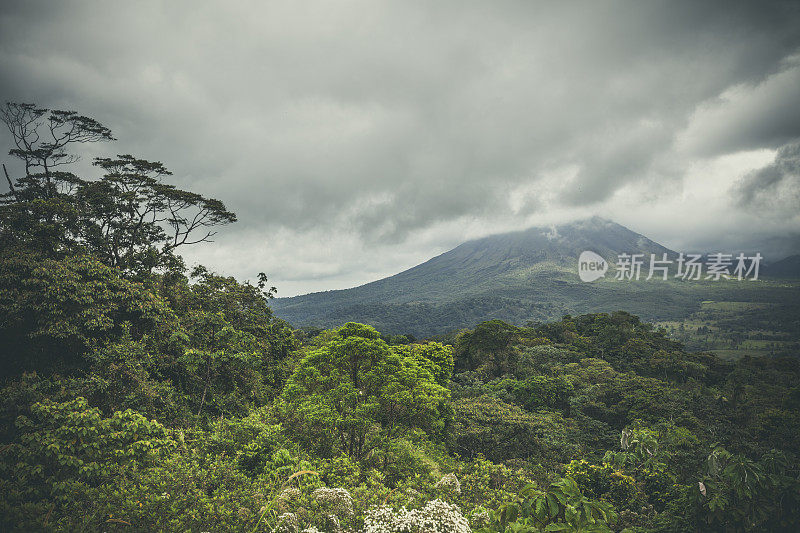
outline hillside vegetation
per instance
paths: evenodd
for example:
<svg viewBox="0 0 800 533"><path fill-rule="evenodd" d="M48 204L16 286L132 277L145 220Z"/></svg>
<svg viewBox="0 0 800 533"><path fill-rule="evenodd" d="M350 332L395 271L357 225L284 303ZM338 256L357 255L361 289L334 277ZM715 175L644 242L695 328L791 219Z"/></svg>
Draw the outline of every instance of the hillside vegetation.
<svg viewBox="0 0 800 533"><path fill-rule="evenodd" d="M275 314L298 327L330 328L348 321L369 323L390 334L410 334L418 338L445 333L492 319L501 319L516 325L557 320L566 314L609 312L622 307L647 321L663 322L671 333L684 323L684 330L693 329L693 323L709 321L692 316L703 310L703 302L748 302L770 306L775 312L762 316L730 314L725 322L738 332L764 330L784 341L800 341L800 324L797 320L796 303L800 297L800 272L793 268L796 256L762 268L758 282L734 280L696 281L645 279L646 266L641 280L616 281L614 267L619 253L677 257L676 253L616 223L597 217L553 227L536 227L513 233L494 235L465 243L424 263L390 277L350 289L322 292L273 300ZM581 282L577 273L577 258L583 250L593 250L606 258L611 269L605 278L592 283ZM736 350L742 346L734 339L702 344L684 335L680 337L693 348ZM773 328L772 320L784 323Z"/></svg>
<svg viewBox="0 0 800 533"><path fill-rule="evenodd" d="M712 354L690 352L655 327L626 312L583 314L521 328L497 319L421 342L353 321L316 331L298 329L274 316L269 304L274 291L263 274L255 285L198 268L186 270L176 248L206 239L215 226L236 220L220 201L168 186L164 166L129 156L97 161L105 176L90 181L51 167L74 142L111 139L110 131L85 116L12 105L6 115L29 124L48 123L56 141L11 151L27 164L0 207L0 531L182 531L422 533L573 531L797 531L800 527L800 360L796 357L744 357L729 363Z"/></svg>

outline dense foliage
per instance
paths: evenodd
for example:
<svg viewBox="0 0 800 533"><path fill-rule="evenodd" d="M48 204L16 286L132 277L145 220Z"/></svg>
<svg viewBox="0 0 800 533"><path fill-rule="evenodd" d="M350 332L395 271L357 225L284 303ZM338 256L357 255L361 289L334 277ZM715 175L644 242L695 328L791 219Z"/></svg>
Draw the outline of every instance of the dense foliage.
<svg viewBox="0 0 800 533"><path fill-rule="evenodd" d="M233 220L220 203L162 184L163 167L126 156L97 162L108 174L95 182L52 170L69 159L66 141L111 140L111 132L85 116L27 106L9 106L5 116L23 140L37 124L54 133L54 140L39 147L20 142L12 151L26 166L0 205L0 359L0 529L11 531L214 531L324 532L743 531L800 531L800 358L750 358L728 363L711 354L689 352L658 329L625 312L564 317L558 321L521 327L495 320L430 341L381 334L370 326L351 322L331 330L297 329L274 317L269 304L274 292L263 275L255 285L197 268L187 272L174 248L190 225L175 206L195 209L209 225ZM150 226L133 222L141 213ZM57 133L68 126L73 138Z"/></svg>

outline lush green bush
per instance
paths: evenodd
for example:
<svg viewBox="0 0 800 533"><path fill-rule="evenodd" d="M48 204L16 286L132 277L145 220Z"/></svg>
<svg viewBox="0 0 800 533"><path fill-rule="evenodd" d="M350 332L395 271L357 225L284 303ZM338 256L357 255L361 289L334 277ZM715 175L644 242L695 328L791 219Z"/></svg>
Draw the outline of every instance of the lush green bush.
<svg viewBox="0 0 800 533"><path fill-rule="evenodd" d="M0 527L10 530L105 531L120 527L136 531L292 531L314 527L327 533L346 527L359 532L383 522L412 524L427 516L444 528L463 527L465 518L475 531L581 531L792 530L798 527L797 402L793 401L800 367L789 362L742 360L723 379L713 376L726 368L683 353L631 317L570 317L562 323L521 330L497 322L461 335L455 354L476 368L454 374L454 351L442 343L389 344L371 327L353 323L310 336L272 318L263 289L199 270L192 279L177 272L136 285L164 322L138 322L114 318L109 329L83 330L86 338L66 374L53 372L59 365L6 378L0 391ZM36 348L35 336L18 338L26 350ZM708 446L720 441L726 444L707 457ZM672 372L654 371L654 360ZM603 358L613 351L615 364Z"/></svg>
<svg viewBox="0 0 800 533"><path fill-rule="evenodd" d="M571 421L558 412L543 410L531 413L513 404L505 403L493 396L485 395L475 398L464 398L453 402L454 414L452 451L468 457L476 457L479 453L494 461L502 461L512 459L534 460L549 466L554 466L575 455L579 449L571 437L576 428Z"/></svg>
<svg viewBox="0 0 800 533"><path fill-rule="evenodd" d="M12 377L24 371L68 372L87 367L85 356L95 348L126 333L137 340L146 335L157 338L166 335L176 324L174 313L147 283L127 279L122 271L108 266L91 256L75 255L60 259L47 258L33 252L16 251L0 255L0 343L3 347L0 357L0 377Z"/></svg>
<svg viewBox="0 0 800 533"><path fill-rule="evenodd" d="M488 532L502 532L509 531L523 533L532 533L542 531L589 532L611 532L610 526L616 521L617 516L611 504L590 499L583 494L575 481L568 477L551 484L546 491L539 490L533 485L528 485L521 490L516 500L504 505L494 513L490 520L490 524L481 530Z"/></svg>
<svg viewBox="0 0 800 533"><path fill-rule="evenodd" d="M312 351L301 360L286 385L279 406L282 416L293 435L323 456L331 456L340 450L359 460L381 445L386 446L410 428L419 427L433 433L440 432L444 421L440 415L450 391L437 383L434 374L447 375L447 370L439 370L440 364L449 365L451 360L445 356L439 362L414 351L390 348L373 328L361 324L349 323L338 330L334 338L322 348Z"/></svg>
<svg viewBox="0 0 800 533"><path fill-rule="evenodd" d="M110 417L103 417L98 409L89 407L84 397L58 404L48 400L32 405L30 416L20 416L16 422L20 433L17 441L10 444L4 452L0 466L3 474L0 481L1 509L7 527L38 529L44 526L46 516L48 522L65 528L82 526L88 528L95 527L103 512L103 493L128 477L136 475L142 469L154 466L178 445L162 425L131 410L116 412Z"/></svg>
<svg viewBox="0 0 800 533"><path fill-rule="evenodd" d="M574 480L584 495L592 499L600 499L612 503L616 509L627 508L638 508L646 500L635 479L607 463L596 465L583 460L573 460L565 467L565 476Z"/></svg>

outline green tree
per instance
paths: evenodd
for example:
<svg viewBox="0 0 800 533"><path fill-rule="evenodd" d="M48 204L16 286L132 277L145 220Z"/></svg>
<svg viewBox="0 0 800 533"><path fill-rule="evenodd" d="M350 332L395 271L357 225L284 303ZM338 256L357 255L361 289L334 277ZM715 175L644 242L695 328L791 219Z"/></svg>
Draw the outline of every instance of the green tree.
<svg viewBox="0 0 800 533"><path fill-rule="evenodd" d="M415 359L419 365L431 372L438 384L444 387L447 387L452 376L454 365L453 349L451 346L442 344L437 342L430 342L423 344L401 345L392 347L392 351L405 357L410 357Z"/></svg>
<svg viewBox="0 0 800 533"><path fill-rule="evenodd" d="M487 531L498 532L533 533L541 531L579 533L608 533L612 531L609 525L615 523L617 516L612 505L606 502L593 500L586 497L573 479L566 477L551 484L546 491L539 490L533 485L528 485L522 489L516 501L506 503L495 513L493 522Z"/></svg>
<svg viewBox="0 0 800 533"><path fill-rule="evenodd" d="M377 445L377 437L382 436L385 443L400 435L405 428L418 427L434 430L438 412L449 391L437 383L432 373L415 357L393 351L372 327L354 323L348 323L337 331L333 339L324 346L309 353L300 361L294 373L288 380L281 399L281 410L288 427L302 442L329 454L338 449L357 459L362 459L368 451Z"/></svg>
<svg viewBox="0 0 800 533"><path fill-rule="evenodd" d="M98 409L90 407L83 397L59 404L48 400L32 405L30 416L20 416L17 421L21 437L5 449L0 462L0 525L7 527L13 524L20 530L35 531L42 530L54 508L58 507L58 515L72 515L72 526L65 529L89 529L87 522L98 519L93 514L97 509L99 488L135 474L141 467L156 464L159 458L177 445L162 425L131 410L116 412L110 417L103 417Z"/></svg>
<svg viewBox="0 0 800 533"><path fill-rule="evenodd" d="M65 371L84 365L84 356L96 347L119 338L124 332L139 339L146 334L152 337L164 337L168 328L175 325L175 316L163 300L145 283L129 280L117 269L111 268L91 256L75 255L64 259L44 258L37 254L19 253L0 257L0 342L4 348L0 352L0 372L8 376L23 371Z"/></svg>
<svg viewBox="0 0 800 533"><path fill-rule="evenodd" d="M711 451L706 462L705 475L693 486L688 487L696 516L704 528L727 531L796 531L800 526L797 510L800 503L800 478L796 464L784 454L775 450L767 452L758 462L731 452L718 445Z"/></svg>
<svg viewBox="0 0 800 533"><path fill-rule="evenodd" d="M482 367L491 375L499 376L511 369L513 365L513 354L512 343L517 337L520 332L519 328L499 320L491 320L480 324L473 330L466 330L457 336L455 344L455 351L456 365L459 370L475 370Z"/></svg>
<svg viewBox="0 0 800 533"><path fill-rule="evenodd" d="M579 451L574 441L575 422L565 418L558 412L543 410L531 413L514 404L506 403L491 395L484 395L478 397L461 399L453 401L454 417L450 446L454 451L467 457L472 457L481 454L493 461L506 461L512 459L524 459L536 462L545 466L554 467Z"/></svg>
<svg viewBox="0 0 800 533"><path fill-rule="evenodd" d="M195 401L195 408L198 416L209 407L214 414L242 412L249 403L261 404L265 399L263 376L294 348L294 341L285 324L274 319L267 301L274 296L274 287L266 288L267 278L262 274L257 285L237 282L234 278L216 275L201 267L196 267L190 275L196 281L190 284L188 278L172 279L164 289L165 296L172 304L180 324L172 336L172 345L177 352L176 367L163 370Z"/></svg>
<svg viewBox="0 0 800 533"><path fill-rule="evenodd" d="M0 243L5 248L32 250L46 257L57 258L79 251L96 256L107 265L120 268L125 273L147 274L158 268L176 268L181 266L175 250L181 246L206 242L214 235L213 227L235 221L236 217L221 201L179 189L162 181L170 172L161 164L123 155L114 158L97 158L93 163L106 172L101 179L93 181L78 176L67 169L80 158L71 149L82 143L114 140L109 129L95 120L70 111L50 110L30 104L7 103L0 111L0 118L8 128L15 146L8 153L22 162L23 174L14 180L3 165L10 192L0 195Z"/></svg>
<svg viewBox="0 0 800 533"><path fill-rule="evenodd" d="M0 195L0 243L4 246L20 246L34 249L51 257L60 257L74 249L81 235L80 211L76 206L74 194L85 182L72 173L64 170L65 166L75 163L80 157L69 151L79 144L114 140L109 129L95 120L70 111L50 110L30 104L7 103L0 111L0 118L9 130L14 146L8 154L22 162L23 174L17 180L12 179L5 164L3 169L9 189L8 193Z"/></svg>
<svg viewBox="0 0 800 533"><path fill-rule="evenodd" d="M174 251L181 246L207 242L216 233L209 228L236 221L236 216L227 210L221 201L183 190L162 182L162 178L172 174L160 163L137 159L129 155L120 155L116 159L99 158L93 163L106 172L100 180L86 183L79 188L76 196L81 205L81 212L84 218L82 231L86 245L107 264L129 271L149 272L155 268L168 266L175 262Z"/></svg>

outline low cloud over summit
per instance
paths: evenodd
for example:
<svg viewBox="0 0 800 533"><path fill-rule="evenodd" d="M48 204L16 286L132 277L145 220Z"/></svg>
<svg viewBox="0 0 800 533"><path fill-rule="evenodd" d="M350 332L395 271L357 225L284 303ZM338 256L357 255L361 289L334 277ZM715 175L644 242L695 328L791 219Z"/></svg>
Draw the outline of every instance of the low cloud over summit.
<svg viewBox="0 0 800 533"><path fill-rule="evenodd" d="M789 161L800 137L800 9L795 2L524 3L358 1L330 4L298 2L235 2L217 6L177 2L51 4L42 2L6 2L0 10L0 98L80 111L105 123L119 139L115 146L93 146L87 156L127 153L165 163L181 186L224 200L241 221L217 235L217 245L196 248L187 256L229 274L250 278L263 269L285 295L353 285L397 272L467 239L505 230L559 222L597 213L630 226L675 249L742 247L771 243L773 255L793 253L800 227L795 205L800 185Z"/></svg>

